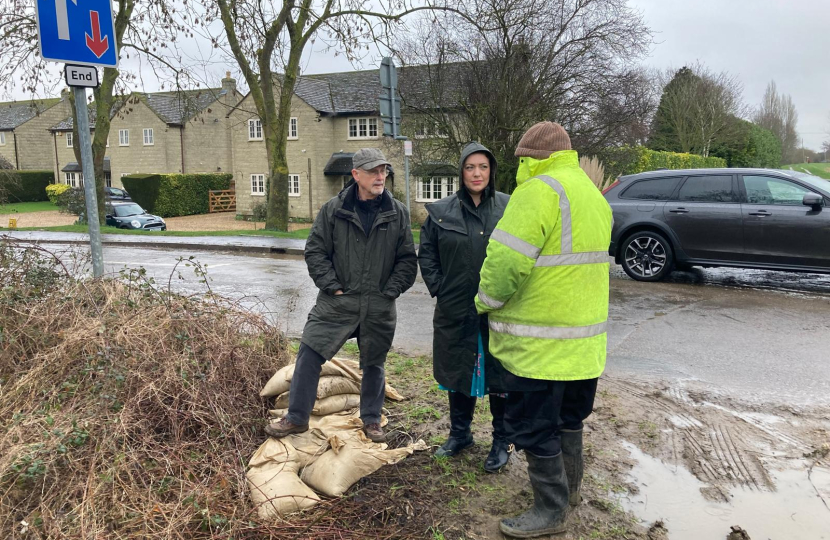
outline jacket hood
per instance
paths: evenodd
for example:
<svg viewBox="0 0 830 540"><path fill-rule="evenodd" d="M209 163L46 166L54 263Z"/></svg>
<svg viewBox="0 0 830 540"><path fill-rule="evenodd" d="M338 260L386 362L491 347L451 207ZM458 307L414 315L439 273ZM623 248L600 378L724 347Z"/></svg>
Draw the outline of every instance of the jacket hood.
<svg viewBox="0 0 830 540"><path fill-rule="evenodd" d="M487 197L492 195L495 189L497 163L495 158L491 151L479 143L475 142L471 142L464 147L461 154L459 166L459 175L460 189L465 189L463 181L463 169L466 159L471 155L477 153L483 153L487 156L490 163L490 170L488 186L485 189Z"/></svg>
<svg viewBox="0 0 830 540"><path fill-rule="evenodd" d="M516 175L517 186L522 184L526 181L539 175L546 174L550 171L558 168L567 167L579 167L579 160L577 152L573 150L566 150L553 153L547 158L543 160L528 157L521 157Z"/></svg>

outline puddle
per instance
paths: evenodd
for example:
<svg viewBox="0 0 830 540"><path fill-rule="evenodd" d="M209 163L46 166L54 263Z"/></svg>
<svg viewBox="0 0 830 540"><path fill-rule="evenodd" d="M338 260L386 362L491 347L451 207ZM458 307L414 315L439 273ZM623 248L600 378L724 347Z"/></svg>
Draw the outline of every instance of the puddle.
<svg viewBox="0 0 830 540"><path fill-rule="evenodd" d="M778 492L752 491L735 487L730 492L730 503L720 503L706 501L699 490L708 487L683 466L667 464L644 453L633 444L622 442L636 463L630 474L640 493L620 498L621 506L648 524L662 518L668 530L670 540L724 540L733 525L739 525L755 540L830 540L830 511L825 504L830 504L830 471L814 469L811 483L806 470L770 471ZM824 496L824 500L817 494L817 490Z"/></svg>

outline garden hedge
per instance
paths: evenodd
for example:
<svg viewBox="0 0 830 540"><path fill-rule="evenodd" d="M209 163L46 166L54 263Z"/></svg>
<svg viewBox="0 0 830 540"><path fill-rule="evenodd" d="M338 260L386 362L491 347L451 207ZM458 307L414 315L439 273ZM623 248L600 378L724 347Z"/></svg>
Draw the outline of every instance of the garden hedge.
<svg viewBox="0 0 830 540"><path fill-rule="evenodd" d="M672 170L681 169L720 168L728 166L726 160L718 157L705 157L693 154L651 150L642 146L625 146L621 147L604 149L599 155L605 167L606 175L616 178L621 175L626 175L655 170L663 168Z"/></svg>
<svg viewBox="0 0 830 540"><path fill-rule="evenodd" d="M199 173L195 174L138 174L128 175L121 178L122 183L132 199L150 213L165 217L205 214L209 212L209 190L229 190L233 175L228 173Z"/></svg>
<svg viewBox="0 0 830 540"><path fill-rule="evenodd" d="M38 170L19 170L17 171L4 171L8 174L0 178L6 185L7 198L9 203L49 201L46 191L46 186L55 183L54 171Z"/></svg>

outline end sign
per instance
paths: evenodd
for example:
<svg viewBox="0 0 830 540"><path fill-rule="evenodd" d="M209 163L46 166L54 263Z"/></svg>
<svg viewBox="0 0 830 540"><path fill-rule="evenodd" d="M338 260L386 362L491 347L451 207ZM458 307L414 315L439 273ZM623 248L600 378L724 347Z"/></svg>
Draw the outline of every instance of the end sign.
<svg viewBox="0 0 830 540"><path fill-rule="evenodd" d="M115 39L111 0L36 0L36 9L38 21L38 31L41 57L46 60L91 66L117 67L118 61Z"/></svg>

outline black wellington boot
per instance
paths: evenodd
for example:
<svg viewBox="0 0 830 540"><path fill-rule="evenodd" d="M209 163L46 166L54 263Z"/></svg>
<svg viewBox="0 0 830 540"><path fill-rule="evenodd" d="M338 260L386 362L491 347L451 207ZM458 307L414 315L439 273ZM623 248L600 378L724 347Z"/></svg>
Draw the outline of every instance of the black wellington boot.
<svg viewBox="0 0 830 540"><path fill-rule="evenodd" d="M569 493L569 504L574 507L579 505L581 501L581 487L583 476L584 463L583 458L583 430L565 430L563 429L560 436L561 440L561 446L565 470L568 481Z"/></svg>
<svg viewBox="0 0 830 540"><path fill-rule="evenodd" d="M493 443L489 454L484 463L484 471L490 473L496 473L500 472L502 468L506 466L513 448L505 436L504 423L504 413L506 402L506 398L491 394L489 397L490 408L493 418L492 424L493 428Z"/></svg>
<svg viewBox="0 0 830 540"><path fill-rule="evenodd" d="M448 392L449 396L451 431L448 440L435 452L435 456L452 457L473 444L473 439L470 428L476 403L476 398L467 396L459 392Z"/></svg>
<svg viewBox="0 0 830 540"><path fill-rule="evenodd" d="M561 533L565 531L569 508L567 480L563 463L562 452L553 457L539 457L525 451L528 463L528 472L534 496L534 504L531 509L518 516L501 520L500 529L503 534L516 538L530 538Z"/></svg>

